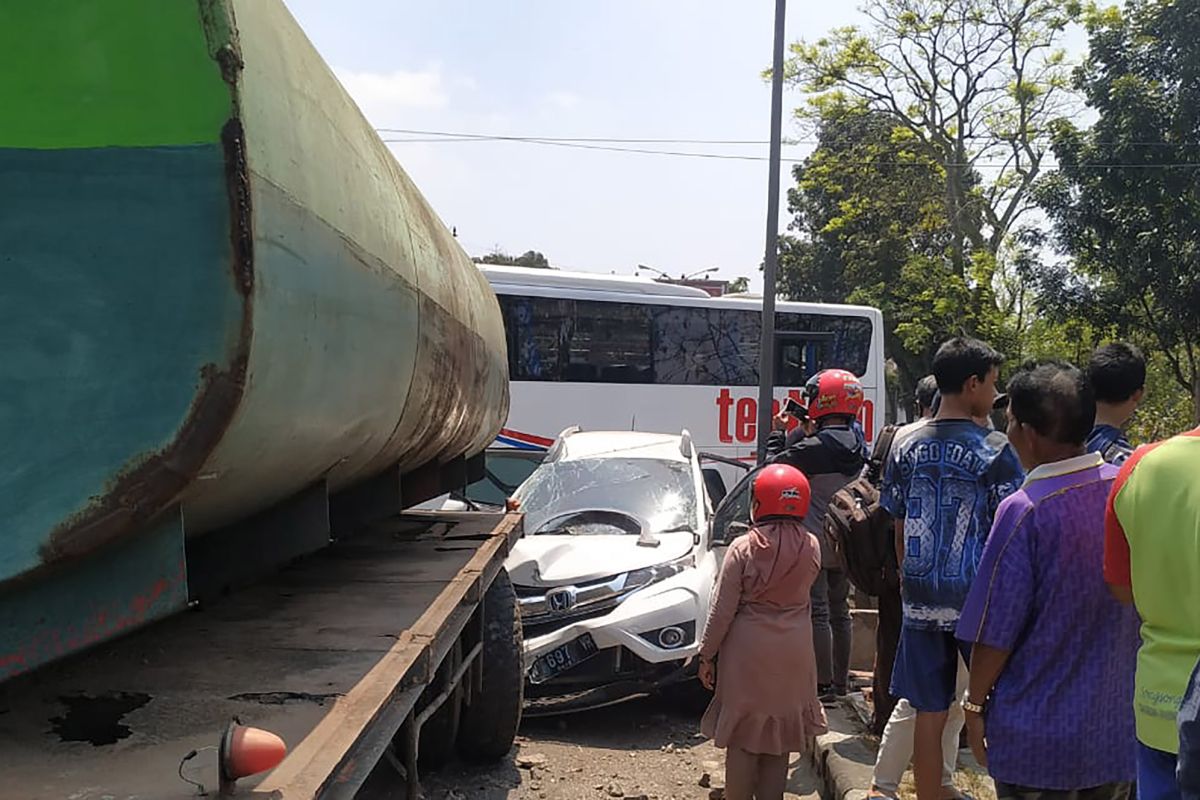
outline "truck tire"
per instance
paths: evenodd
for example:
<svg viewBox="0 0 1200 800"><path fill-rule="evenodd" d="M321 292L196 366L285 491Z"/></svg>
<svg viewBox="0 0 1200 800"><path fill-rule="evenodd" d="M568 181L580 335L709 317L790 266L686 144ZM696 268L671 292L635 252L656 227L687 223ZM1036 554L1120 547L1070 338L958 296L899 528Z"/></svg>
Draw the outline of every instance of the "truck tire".
<svg viewBox="0 0 1200 800"><path fill-rule="evenodd" d="M463 692L457 688L421 727L418 750L418 762L421 769L435 770L445 765L453 755L460 726ZM443 691L446 682L461 665L463 654L462 641L458 640L444 659L430 688L431 694L436 695Z"/></svg>
<svg viewBox="0 0 1200 800"><path fill-rule="evenodd" d="M523 640L517 597L508 574L502 569L486 593L484 601L484 640L481 656L483 672L481 692L473 694L470 705L464 707L458 734L458 750L464 759L475 762L496 761L506 756L512 748L521 719L524 689Z"/></svg>

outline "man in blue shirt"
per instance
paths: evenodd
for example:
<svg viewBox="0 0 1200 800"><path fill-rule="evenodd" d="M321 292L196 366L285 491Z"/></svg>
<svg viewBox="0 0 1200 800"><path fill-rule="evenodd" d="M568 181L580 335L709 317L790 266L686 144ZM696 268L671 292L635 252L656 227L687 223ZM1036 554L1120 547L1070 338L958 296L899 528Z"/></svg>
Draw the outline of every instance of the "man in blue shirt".
<svg viewBox="0 0 1200 800"><path fill-rule="evenodd" d="M1060 361L1022 368L1009 382L1008 437L1029 472L1021 489L1002 502L986 544L980 567L959 620L958 637L971 645L970 685L966 711L972 750L994 778L1000 800L1128 800L1135 773L1135 724L1132 703L1138 635L1137 614L1111 596L1103 580L1104 520L1108 497L1118 469L1083 447L1095 417L1094 394L1081 370Z"/></svg>
<svg viewBox="0 0 1200 800"><path fill-rule="evenodd" d="M907 700L917 711L913 765L919 800L938 800L941 794L942 772L941 739L954 694L961 651L954 632L999 502L1019 488L1025 473L1004 434L981 426L974 419L988 416L997 397L996 382L1003 357L987 344L970 338L955 338L943 344L934 357L933 370L942 399L935 418L896 443L884 473L880 505L896 520L897 554L900 563L903 618L899 648L892 677L892 694Z"/></svg>
<svg viewBox="0 0 1200 800"><path fill-rule="evenodd" d="M1088 378L1095 391L1097 411L1095 424L1086 442L1087 451L1098 453L1109 463L1120 466L1134 450L1123 430L1135 412L1144 394L1146 367L1144 356L1136 346L1118 342L1103 346L1095 351L1088 366Z"/></svg>

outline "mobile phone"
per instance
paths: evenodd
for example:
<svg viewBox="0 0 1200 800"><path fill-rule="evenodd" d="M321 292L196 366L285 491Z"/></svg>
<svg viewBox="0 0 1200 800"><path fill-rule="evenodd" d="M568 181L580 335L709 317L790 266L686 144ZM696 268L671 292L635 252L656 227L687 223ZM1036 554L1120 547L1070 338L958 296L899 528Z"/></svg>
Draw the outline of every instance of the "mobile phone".
<svg viewBox="0 0 1200 800"><path fill-rule="evenodd" d="M793 398L789 397L784 400L784 411L789 415L800 420L805 420L809 417L806 408Z"/></svg>

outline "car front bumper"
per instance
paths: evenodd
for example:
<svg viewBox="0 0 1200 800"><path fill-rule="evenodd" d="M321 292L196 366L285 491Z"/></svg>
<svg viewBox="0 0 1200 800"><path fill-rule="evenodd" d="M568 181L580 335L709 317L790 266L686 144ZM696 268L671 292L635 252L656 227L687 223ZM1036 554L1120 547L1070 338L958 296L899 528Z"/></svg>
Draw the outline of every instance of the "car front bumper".
<svg viewBox="0 0 1200 800"><path fill-rule="evenodd" d="M662 687L684 680L695 674L695 659L703 626L697 593L686 585L688 576L680 576L657 586L651 586L632 595L606 613L560 622L551 621L527 623L525 654L527 711L530 715L562 713L607 705L651 693ZM597 651L585 660L547 680L530 680L530 669L543 656L585 635L591 635ZM684 632L679 646L664 647L661 634L664 629L673 629L673 635Z"/></svg>

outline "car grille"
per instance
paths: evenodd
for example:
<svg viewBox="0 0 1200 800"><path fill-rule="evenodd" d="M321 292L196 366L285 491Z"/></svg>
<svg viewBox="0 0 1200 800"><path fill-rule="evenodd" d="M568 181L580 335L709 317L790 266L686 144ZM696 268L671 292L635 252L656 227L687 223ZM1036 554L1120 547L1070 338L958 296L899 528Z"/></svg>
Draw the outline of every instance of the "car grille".
<svg viewBox="0 0 1200 800"><path fill-rule="evenodd" d="M523 619L522 624L525 639L530 639L550 633L576 622L605 616L619 605L619 600L615 599L609 602L596 604L572 614L540 619Z"/></svg>
<svg viewBox="0 0 1200 800"><path fill-rule="evenodd" d="M569 586L551 587L515 586L521 616L526 629L547 624L560 627L568 622L605 614L620 603L628 593L626 586L627 574L622 574L609 578Z"/></svg>

